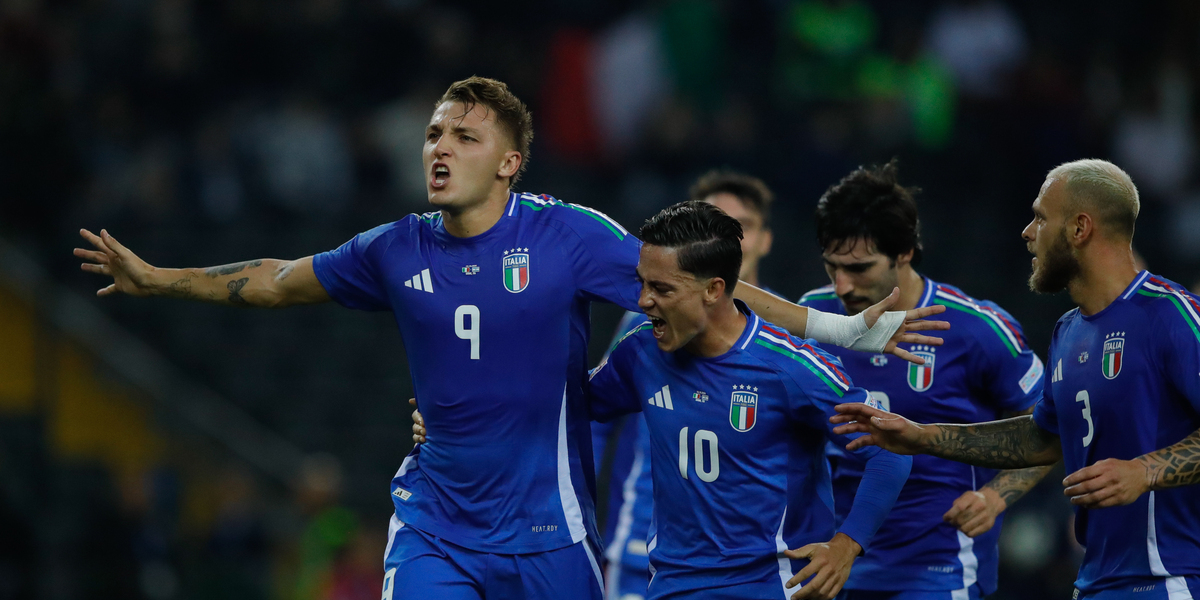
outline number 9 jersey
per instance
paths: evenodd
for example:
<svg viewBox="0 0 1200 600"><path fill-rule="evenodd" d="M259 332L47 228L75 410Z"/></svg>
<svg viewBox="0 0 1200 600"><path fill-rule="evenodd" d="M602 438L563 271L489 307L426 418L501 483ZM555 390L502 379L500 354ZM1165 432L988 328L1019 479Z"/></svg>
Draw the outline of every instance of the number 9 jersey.
<svg viewBox="0 0 1200 600"><path fill-rule="evenodd" d="M588 411L584 405L583 386L586 380L590 301L607 301L635 311L640 287L635 278L640 242L608 217L596 211L543 196L512 193L502 218L489 230L472 238L458 238L446 232L439 212L414 215L360 234L336 249L313 257L317 277L334 301L353 309L393 312L404 341L416 397L427 427L427 442L411 450L391 483L397 518L409 526L475 551L508 554L541 552L569 546L591 535L596 542L593 501L594 480Z"/></svg>
<svg viewBox="0 0 1200 600"><path fill-rule="evenodd" d="M1077 308L1065 314L1056 325L1050 347L1043 400L1036 405L1033 417L1038 426L1061 437L1066 473L1071 473L1101 460L1112 458L1126 460L1176 444L1200 427L1200 302L1180 286L1143 270L1115 301L1098 313L1086 317ZM1076 537L1086 548L1076 587L1085 593L1166 580L1166 588L1180 593L1169 597L1187 597L1184 578L1200 576L1200 486L1194 485L1148 492L1129 505L1091 510L1076 508Z"/></svg>

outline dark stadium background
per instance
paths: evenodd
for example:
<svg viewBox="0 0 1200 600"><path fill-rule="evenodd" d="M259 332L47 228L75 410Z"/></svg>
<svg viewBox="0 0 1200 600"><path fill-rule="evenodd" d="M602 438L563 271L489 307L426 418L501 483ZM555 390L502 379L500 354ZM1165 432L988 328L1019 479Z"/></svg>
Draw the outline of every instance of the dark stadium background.
<svg viewBox="0 0 1200 600"><path fill-rule="evenodd" d="M426 208L420 159L421 131L438 95L451 82L476 73L506 81L534 110L536 134L529 171L519 188L602 209L632 229L661 207L683 199L689 181L710 167L729 166L763 177L776 191L774 251L764 264L763 282L793 298L825 282L809 217L822 190L857 165L900 158L902 180L919 186L926 254L922 272L1010 309L1043 357L1054 320L1071 305L1066 297L1035 297L1025 286L1030 261L1019 235L1045 173L1058 163L1087 156L1112 159L1132 174L1144 202L1135 244L1152 270L1188 285L1200 280L1200 183L1197 179L1196 86L1200 79L1200 4L1188 1L739 0L447 2L413 0L5 0L0 3L0 598L289 598L346 600L378 597L389 500L387 482L409 448L409 376L391 316L352 312L333 305L266 312L122 297L94 299L103 278L80 272L72 253L79 227L106 228L153 265L205 266L261 257L294 258L335 247L354 233ZM1079 554L1070 537L1069 511L1054 474L1008 516L999 599L1068 598ZM593 352L599 352L619 314L613 307L596 307Z"/></svg>

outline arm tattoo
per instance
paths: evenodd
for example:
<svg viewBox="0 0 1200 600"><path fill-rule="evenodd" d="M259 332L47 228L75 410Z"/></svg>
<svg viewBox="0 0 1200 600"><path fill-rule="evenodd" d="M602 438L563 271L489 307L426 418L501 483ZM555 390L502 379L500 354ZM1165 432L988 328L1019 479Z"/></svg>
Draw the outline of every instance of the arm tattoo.
<svg viewBox="0 0 1200 600"><path fill-rule="evenodd" d="M1148 472L1151 491L1200 483L1200 429L1178 443L1163 449L1145 455L1136 459L1144 464Z"/></svg>
<svg viewBox="0 0 1200 600"><path fill-rule="evenodd" d="M282 281L289 277L295 267L295 262L286 262L277 271L275 277L276 281Z"/></svg>
<svg viewBox="0 0 1200 600"><path fill-rule="evenodd" d="M263 260L248 261L226 265L209 268L204 271L211 278L215 278L219 276L230 275L240 272L247 268L254 268L262 265Z"/></svg>
<svg viewBox="0 0 1200 600"><path fill-rule="evenodd" d="M984 487L993 489L1004 500L1006 507L1010 507L1034 487L1053 469L1053 465L1006 470L998 474L988 483Z"/></svg>
<svg viewBox="0 0 1200 600"><path fill-rule="evenodd" d="M193 298L194 294L192 290L192 279L193 275L191 274L169 284L163 294L169 297L184 298Z"/></svg>
<svg viewBox="0 0 1200 600"><path fill-rule="evenodd" d="M1030 415L1003 420L969 425L937 424L938 430L928 448L929 454L978 466L997 469L1021 469L1032 466L1052 464L1062 457L1059 437L1043 430L1035 424Z"/></svg>
<svg viewBox="0 0 1200 600"><path fill-rule="evenodd" d="M242 278L231 281L226 285L230 292L228 299L230 303L243 305L247 304L246 299L239 294L250 278Z"/></svg>

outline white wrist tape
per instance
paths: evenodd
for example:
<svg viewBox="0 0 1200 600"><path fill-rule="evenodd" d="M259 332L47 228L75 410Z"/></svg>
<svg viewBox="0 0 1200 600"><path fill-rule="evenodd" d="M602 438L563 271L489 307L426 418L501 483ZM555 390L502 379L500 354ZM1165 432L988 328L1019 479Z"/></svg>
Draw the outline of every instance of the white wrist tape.
<svg viewBox="0 0 1200 600"><path fill-rule="evenodd" d="M902 311L886 311L872 328L867 328L863 312L853 316L834 315L809 308L808 313L805 336L821 343L835 345L863 352L882 353L888 342L905 321L906 312Z"/></svg>

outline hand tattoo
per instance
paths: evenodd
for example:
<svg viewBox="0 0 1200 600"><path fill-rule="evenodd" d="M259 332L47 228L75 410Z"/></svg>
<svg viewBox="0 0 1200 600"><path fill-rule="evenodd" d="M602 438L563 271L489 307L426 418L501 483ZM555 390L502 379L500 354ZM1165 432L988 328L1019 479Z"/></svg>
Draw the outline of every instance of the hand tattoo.
<svg viewBox="0 0 1200 600"><path fill-rule="evenodd" d="M1150 453L1136 459L1146 466L1150 489L1157 490L1200 483L1200 429L1172 446Z"/></svg>
<svg viewBox="0 0 1200 600"><path fill-rule="evenodd" d="M248 282L249 278L242 278L230 282L227 284L230 294L228 298L229 302L236 304L247 304L246 299L239 294L247 282Z"/></svg>
<svg viewBox="0 0 1200 600"><path fill-rule="evenodd" d="M1033 466L1052 464L1062 457L1062 449L1058 437L1038 427L1030 415L1010 419L969 425L937 424L938 431L927 448L927 453L944 458L983 467L999 469L1021 469Z"/></svg>
<svg viewBox="0 0 1200 600"><path fill-rule="evenodd" d="M230 275L240 272L247 268L254 268L262 265L262 259L249 261L208 268L204 272L211 278L215 278L219 276Z"/></svg>

